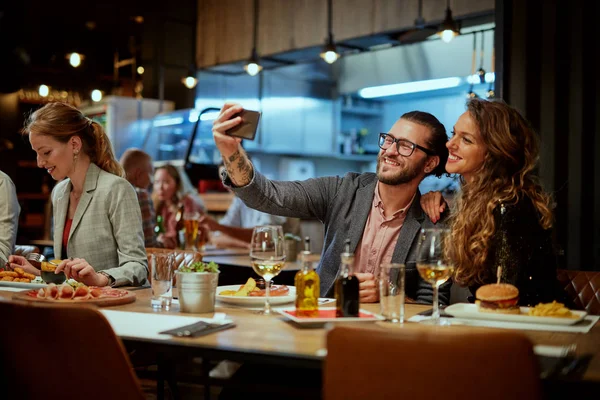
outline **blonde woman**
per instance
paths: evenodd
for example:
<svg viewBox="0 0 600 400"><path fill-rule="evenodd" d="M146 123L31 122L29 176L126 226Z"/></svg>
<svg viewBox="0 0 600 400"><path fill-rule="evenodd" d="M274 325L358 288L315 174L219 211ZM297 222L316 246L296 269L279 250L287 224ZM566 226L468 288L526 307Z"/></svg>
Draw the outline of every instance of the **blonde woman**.
<svg viewBox="0 0 600 400"><path fill-rule="evenodd" d="M102 126L86 117L77 109L64 103L54 102L46 105L35 112L29 117L23 130L37 156L38 167L45 169L58 182L52 193L54 224L54 256L63 260L55 271L63 271L67 276L88 285L100 286L139 285L145 283L148 273L140 209L134 189L128 181L123 178L123 170L113 154L110 142ZM11 268L19 266L31 273L39 275L39 271L20 256L10 256Z"/></svg>
<svg viewBox="0 0 600 400"><path fill-rule="evenodd" d="M461 189L450 217L452 236L451 252L456 268L455 281L470 288L472 294L480 285L496 282L497 266L502 267L501 281L518 286L521 304L527 305L556 300L564 301L564 292L560 289L556 276L557 260L553 249L551 229L553 221L550 198L542 189L534 173L538 159L538 137L529 124L515 109L500 101L488 101L477 99L467 102L467 111L460 116L454 127L453 135L447 144L449 155L446 165L447 172L461 175ZM437 221L448 206L438 191L424 195L421 199L421 205L433 221Z"/></svg>

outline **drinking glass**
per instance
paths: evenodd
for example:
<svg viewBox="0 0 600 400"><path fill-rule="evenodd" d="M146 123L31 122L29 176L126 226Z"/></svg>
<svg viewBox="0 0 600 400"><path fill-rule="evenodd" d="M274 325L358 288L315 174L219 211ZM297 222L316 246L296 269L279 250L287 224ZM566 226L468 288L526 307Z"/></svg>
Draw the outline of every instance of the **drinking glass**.
<svg viewBox="0 0 600 400"><path fill-rule="evenodd" d="M394 323L404 323L405 299L405 265L397 263L387 263L381 265L379 282L380 300L380 305L381 313L387 321Z"/></svg>
<svg viewBox="0 0 600 400"><path fill-rule="evenodd" d="M183 215L185 234L185 249L192 249L198 251L198 239L200 214L196 211L192 212L185 211Z"/></svg>
<svg viewBox="0 0 600 400"><path fill-rule="evenodd" d="M451 277L454 271L454 266L449 259L446 249L448 240L450 240L450 229L433 228L431 229L422 229L420 235L416 262L418 271L422 279L431 284L433 288L433 312L431 318L423 322L435 325L441 325L439 308L438 291L439 287Z"/></svg>
<svg viewBox="0 0 600 400"><path fill-rule="evenodd" d="M267 315L271 314L271 308L269 303L270 285L272 278L279 274L284 267L286 255L285 248L285 243L282 226L278 225L266 225L254 227L252 235L250 254L253 270L265 280L265 305L260 314Z"/></svg>
<svg viewBox="0 0 600 400"><path fill-rule="evenodd" d="M172 253L166 253L162 254L151 254L150 259L150 265L152 273L152 278L151 282L152 294L151 304L153 309L158 310L162 309L169 310L172 302L172 287L175 264L175 255Z"/></svg>

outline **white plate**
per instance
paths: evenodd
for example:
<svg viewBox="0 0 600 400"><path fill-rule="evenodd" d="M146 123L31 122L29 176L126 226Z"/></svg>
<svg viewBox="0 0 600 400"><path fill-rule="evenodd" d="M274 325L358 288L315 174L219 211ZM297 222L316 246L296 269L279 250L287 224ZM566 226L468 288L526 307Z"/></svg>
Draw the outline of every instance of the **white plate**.
<svg viewBox="0 0 600 400"><path fill-rule="evenodd" d="M327 323L328 322L372 322L380 320L384 320L384 317L362 309L359 310L359 317L345 317L339 318L332 316L320 317L297 317L295 314L295 307L275 310L279 313L297 323L302 324ZM336 307L319 307L319 312L322 313L331 314L335 315Z"/></svg>
<svg viewBox="0 0 600 400"><path fill-rule="evenodd" d="M527 315L529 307L520 307L521 314L506 314L479 312L477 304L458 303L446 307L444 311L449 314L455 317L465 319L475 319L526 323L530 323L554 325L572 325L584 319L587 315L585 311L570 310L576 318L551 317L535 316L531 316Z"/></svg>
<svg viewBox="0 0 600 400"><path fill-rule="evenodd" d="M40 280L38 281L34 281L30 283L20 282L4 281L0 281L0 287L11 287L15 288L32 289L37 289L42 288L47 286L47 284Z"/></svg>
<svg viewBox="0 0 600 400"><path fill-rule="evenodd" d="M265 304L265 297L253 296L229 296L219 295L219 293L225 290L231 290L238 291L241 285L235 285L221 286L217 287L216 299L224 303L243 306L261 306ZM285 296L269 296L269 303L272 305L276 305L294 302L296 297L296 290L294 286L289 286L289 294Z"/></svg>

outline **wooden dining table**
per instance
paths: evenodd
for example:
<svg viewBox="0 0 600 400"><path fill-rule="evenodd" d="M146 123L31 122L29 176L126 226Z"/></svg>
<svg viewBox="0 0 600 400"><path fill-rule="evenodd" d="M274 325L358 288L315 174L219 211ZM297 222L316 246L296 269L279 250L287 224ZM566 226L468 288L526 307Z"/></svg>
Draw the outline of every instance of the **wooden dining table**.
<svg viewBox="0 0 600 400"><path fill-rule="evenodd" d="M217 302L215 312L223 313L235 323L236 327L196 338L185 338L169 337L158 339L151 339L135 337L120 337L126 343L144 344L167 351L183 350L187 356L191 354L213 360L224 359L235 361L269 363L280 365L321 369L326 353L326 334L332 324L327 324L307 327L301 326L276 313L269 316L259 315L253 310L231 306ZM541 331L522 331L535 345L568 346L576 344L576 355L592 354L593 356L583 377L584 381L600 382L600 322L587 333L572 333ZM157 314L150 306L151 288L135 288L131 291L136 294L136 302L102 309L124 311L145 314ZM408 322L397 324L381 321L375 322L361 322L381 329L398 330L416 330L425 331L438 328L423 324ZM211 318L215 314L194 314L180 313L178 304L174 304L169 311L160 311L158 314ZM406 304L406 319L431 308L429 305ZM483 333L493 330L491 328L465 326L448 326L441 329L479 331ZM361 304L362 309L375 313L379 313L379 304ZM9 292L0 287L0 297L11 298L15 292ZM326 306L334 306L333 302Z"/></svg>

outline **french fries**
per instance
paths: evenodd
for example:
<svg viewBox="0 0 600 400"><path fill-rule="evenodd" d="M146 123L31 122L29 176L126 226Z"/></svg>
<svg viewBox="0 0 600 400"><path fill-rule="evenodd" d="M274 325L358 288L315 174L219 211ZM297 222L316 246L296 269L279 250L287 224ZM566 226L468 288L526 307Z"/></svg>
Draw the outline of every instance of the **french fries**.
<svg viewBox="0 0 600 400"><path fill-rule="evenodd" d="M568 318L572 318L576 317L569 309L564 306L564 304L554 301L551 303L541 303L529 309L528 315L533 316L561 317Z"/></svg>

